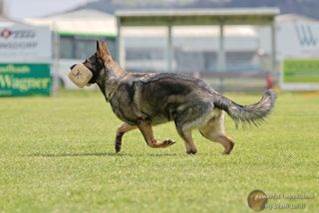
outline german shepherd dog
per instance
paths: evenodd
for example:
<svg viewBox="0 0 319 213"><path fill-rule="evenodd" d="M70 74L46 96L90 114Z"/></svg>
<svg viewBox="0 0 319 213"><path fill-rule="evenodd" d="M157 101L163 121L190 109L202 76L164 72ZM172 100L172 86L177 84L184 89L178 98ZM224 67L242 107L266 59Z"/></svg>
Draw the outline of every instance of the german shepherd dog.
<svg viewBox="0 0 319 213"><path fill-rule="evenodd" d="M92 77L88 83L92 84L96 83L105 97L106 101L110 103L113 111L119 119L124 123L117 129L115 141L115 152L121 151L122 138L125 133L137 128L142 134L148 146L152 148L165 148L175 144L173 140L169 139L161 141L155 139L152 128L153 125L161 124L170 121L174 121L178 133L184 141L187 154L196 154L197 150L192 137L192 130L197 128L203 136L209 140L219 143L224 147L224 154L230 154L234 146L234 141L225 134L224 121L224 111L237 123L244 122L256 124L270 113L274 105L275 99L275 93L270 90L266 91L259 102L251 105L244 106L236 103L212 89L206 83L199 79L178 74L170 73L135 73L125 72L113 59L105 41L97 41L97 51L83 62L83 65L93 73Z"/></svg>

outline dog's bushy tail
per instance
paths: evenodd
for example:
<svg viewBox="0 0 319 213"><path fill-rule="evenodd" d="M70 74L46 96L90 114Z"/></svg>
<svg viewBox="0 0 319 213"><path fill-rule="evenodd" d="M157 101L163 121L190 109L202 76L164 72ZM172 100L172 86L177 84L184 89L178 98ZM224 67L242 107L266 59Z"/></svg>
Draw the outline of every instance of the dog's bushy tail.
<svg viewBox="0 0 319 213"><path fill-rule="evenodd" d="M214 106L225 111L236 123L236 124L240 122L245 122L252 123L256 125L258 124L258 121L263 120L271 111L274 106L274 105L276 98L276 94L271 90L267 90L262 97L259 102L256 103L251 105L246 105L244 106L236 103L226 97L222 96L223 95L218 95L214 99Z"/></svg>

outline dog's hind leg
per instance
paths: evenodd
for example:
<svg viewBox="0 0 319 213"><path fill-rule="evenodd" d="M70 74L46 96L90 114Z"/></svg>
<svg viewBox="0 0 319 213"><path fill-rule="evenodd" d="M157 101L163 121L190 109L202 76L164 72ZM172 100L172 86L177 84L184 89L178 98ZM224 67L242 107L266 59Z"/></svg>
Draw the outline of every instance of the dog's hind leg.
<svg viewBox="0 0 319 213"><path fill-rule="evenodd" d="M165 148L169 146L174 144L175 142L169 139L159 143L158 142L154 137L152 127L150 123L144 121L139 124L138 127L144 137L145 141L146 141L147 145L153 148Z"/></svg>
<svg viewBox="0 0 319 213"><path fill-rule="evenodd" d="M197 149L193 141L192 134L192 133L191 129L184 130L182 127L177 127L177 130L179 134L182 138L184 141L186 149L186 153L189 154L195 154L197 153Z"/></svg>
<svg viewBox="0 0 319 213"><path fill-rule="evenodd" d="M225 132L224 123L224 112L220 112L216 116L212 118L204 125L199 128L200 133L206 138L212 141L220 143L224 148L224 150L223 154L230 154L234 146L234 143L232 139L227 136L226 136Z"/></svg>
<svg viewBox="0 0 319 213"><path fill-rule="evenodd" d="M137 128L137 126L126 124L128 123L123 123L123 125L122 123L118 129L117 129L115 141L115 149L116 153L120 152L122 143L122 138L125 133L129 131L133 130Z"/></svg>
<svg viewBox="0 0 319 213"><path fill-rule="evenodd" d="M175 115L174 119L176 128L180 136L181 136L185 143L186 151L187 154L195 154L197 153L197 149L194 143L192 136L192 129L197 128L208 121L210 117L212 106L210 102L206 102L201 100L193 100L192 104L181 105L178 110L178 111Z"/></svg>

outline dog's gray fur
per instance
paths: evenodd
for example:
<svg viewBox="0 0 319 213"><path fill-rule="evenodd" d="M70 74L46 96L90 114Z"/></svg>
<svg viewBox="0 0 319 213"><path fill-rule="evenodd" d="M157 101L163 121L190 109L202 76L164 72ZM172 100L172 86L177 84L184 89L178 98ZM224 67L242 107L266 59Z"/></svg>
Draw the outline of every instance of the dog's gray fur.
<svg viewBox="0 0 319 213"><path fill-rule="evenodd" d="M234 145L232 139L226 136L224 126L224 111L236 122L244 122L255 123L269 114L274 105L275 99L275 95L271 90L267 90L259 102L252 105L243 106L236 103L212 89L202 80L178 74L170 73L155 73L149 74L124 72L113 59L109 51L105 42L97 42L97 52L89 58L83 64L93 73L93 77L89 83L97 83L97 84L108 102L110 102L113 111L124 123L118 128L115 144L116 152L119 152L121 148L122 137L126 132L136 128L140 130L149 146L155 148L162 148L167 147L175 143L170 139L159 142L153 137L152 126L170 121L174 121L178 132L185 142L186 150L187 154L195 154L197 150L192 138L191 132L193 128L198 128L201 134L209 140L221 143L224 147L224 153L229 155Z"/></svg>

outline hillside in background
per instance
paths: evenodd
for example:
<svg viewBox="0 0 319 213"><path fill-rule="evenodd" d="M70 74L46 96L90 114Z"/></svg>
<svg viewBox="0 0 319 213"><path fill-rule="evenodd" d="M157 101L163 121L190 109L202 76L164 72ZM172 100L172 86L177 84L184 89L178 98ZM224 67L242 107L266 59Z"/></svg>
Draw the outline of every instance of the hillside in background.
<svg viewBox="0 0 319 213"><path fill-rule="evenodd" d="M79 7L82 9L87 8L100 10L109 13L114 13L115 10L122 9L152 9L156 8L158 9L177 8L217 8L240 7L276 7L280 8L282 14L289 13L294 13L310 17L319 19L319 1L317 0L164 0L160 1L156 0L99 0L87 4L87 5Z"/></svg>

